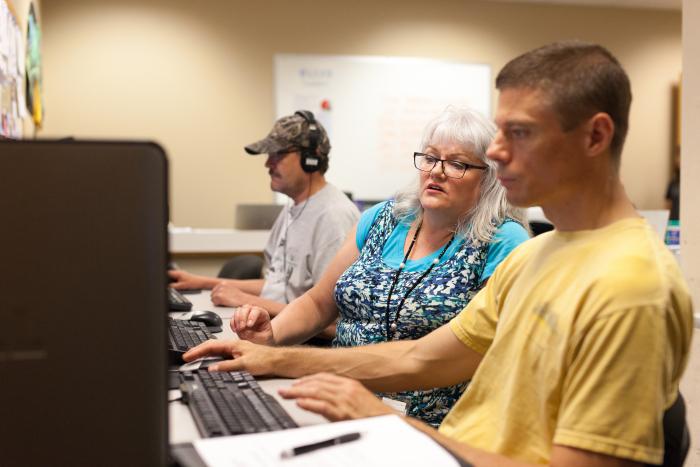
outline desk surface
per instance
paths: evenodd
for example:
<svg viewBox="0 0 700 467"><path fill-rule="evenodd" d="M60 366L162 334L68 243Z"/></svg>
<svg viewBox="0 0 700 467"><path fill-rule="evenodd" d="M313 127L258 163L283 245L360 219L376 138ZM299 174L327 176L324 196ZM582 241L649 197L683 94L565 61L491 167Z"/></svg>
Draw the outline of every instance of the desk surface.
<svg viewBox="0 0 700 467"><path fill-rule="evenodd" d="M171 228L169 233L170 237L170 252L177 256L198 256L249 253L261 253L266 245L269 235L269 230L206 229L177 228Z"/></svg>
<svg viewBox="0 0 700 467"><path fill-rule="evenodd" d="M275 378L256 378L263 390L274 397L300 426L304 426L322 423L328 423L326 419L318 415L299 408L294 402L282 399L277 392L279 388L289 386L294 380ZM174 444L192 441L201 438L187 406L180 402L170 402L169 407L169 427L170 443ZM204 291L199 294L186 296L193 304L193 310L212 310L221 316L223 321L222 333L215 335L220 339L236 339L237 337L229 327L229 322L233 312L233 308L223 307L218 307L212 304L209 297L209 291ZM171 390L168 395L170 400L178 398L181 392L177 390ZM175 318L186 317L187 313L175 312L170 315Z"/></svg>

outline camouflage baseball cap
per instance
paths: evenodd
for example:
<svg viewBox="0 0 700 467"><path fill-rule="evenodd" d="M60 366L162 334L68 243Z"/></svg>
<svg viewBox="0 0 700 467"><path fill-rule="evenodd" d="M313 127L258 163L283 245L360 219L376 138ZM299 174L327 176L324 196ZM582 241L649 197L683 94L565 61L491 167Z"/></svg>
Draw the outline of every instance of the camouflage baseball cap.
<svg viewBox="0 0 700 467"><path fill-rule="evenodd" d="M277 120L269 134L263 139L249 145L245 146L245 151L249 154L253 155L274 153L291 149L310 148L309 125L303 117L295 113L294 115L286 116ZM330 151L331 146L326 132L322 125L316 120L319 132L318 147L318 155L323 157L327 156Z"/></svg>

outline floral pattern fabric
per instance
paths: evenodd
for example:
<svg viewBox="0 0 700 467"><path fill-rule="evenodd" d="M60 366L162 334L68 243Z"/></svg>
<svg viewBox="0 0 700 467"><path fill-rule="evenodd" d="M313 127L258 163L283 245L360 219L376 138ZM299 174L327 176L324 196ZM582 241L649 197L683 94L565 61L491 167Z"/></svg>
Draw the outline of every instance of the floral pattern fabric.
<svg viewBox="0 0 700 467"><path fill-rule="evenodd" d="M334 346L357 346L387 341L386 327L388 294L397 270L388 266L382 259L382 248L399 221L392 214L393 201L389 201L379 213L369 232L358 259L340 277L335 286L335 298L339 311L339 318ZM450 258L444 258L415 288L406 299L397 321L397 327L394 339L418 339L446 323L459 313L479 290L480 278L485 267L489 244L481 242L473 243L461 240L462 244ZM406 414L420 419L437 427L466 388L467 382L455 386L419 391L411 391L381 395L406 403ZM406 293L430 265L419 271L402 271L390 299L388 317L390 323L394 322L398 305Z"/></svg>

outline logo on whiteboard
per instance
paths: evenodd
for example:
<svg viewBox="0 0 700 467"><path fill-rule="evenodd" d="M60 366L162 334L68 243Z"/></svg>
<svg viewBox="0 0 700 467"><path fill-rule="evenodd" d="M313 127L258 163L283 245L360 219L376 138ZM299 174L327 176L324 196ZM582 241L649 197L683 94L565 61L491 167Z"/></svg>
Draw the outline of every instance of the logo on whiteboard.
<svg viewBox="0 0 700 467"><path fill-rule="evenodd" d="M299 69L299 73L300 77L305 84L325 84L332 78L333 72L330 68L315 68L305 67Z"/></svg>

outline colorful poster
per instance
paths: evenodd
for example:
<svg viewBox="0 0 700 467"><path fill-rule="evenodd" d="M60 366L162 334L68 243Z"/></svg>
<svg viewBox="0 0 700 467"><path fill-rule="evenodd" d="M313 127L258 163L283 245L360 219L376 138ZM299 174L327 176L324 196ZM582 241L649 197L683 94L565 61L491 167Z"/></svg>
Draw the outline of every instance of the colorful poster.
<svg viewBox="0 0 700 467"><path fill-rule="evenodd" d="M43 122L44 112L42 93L41 55L40 50L41 34L39 26L37 22L33 4L31 4L28 17L27 32L26 57L25 63L26 71L26 107L32 116L34 123L37 128L41 128Z"/></svg>
<svg viewBox="0 0 700 467"><path fill-rule="evenodd" d="M14 12L8 3L4 0L0 0L0 137L18 139L22 137L23 127L22 121L23 105L24 100L19 100L22 93L23 72L21 68L24 62L20 57L24 52L21 32Z"/></svg>

